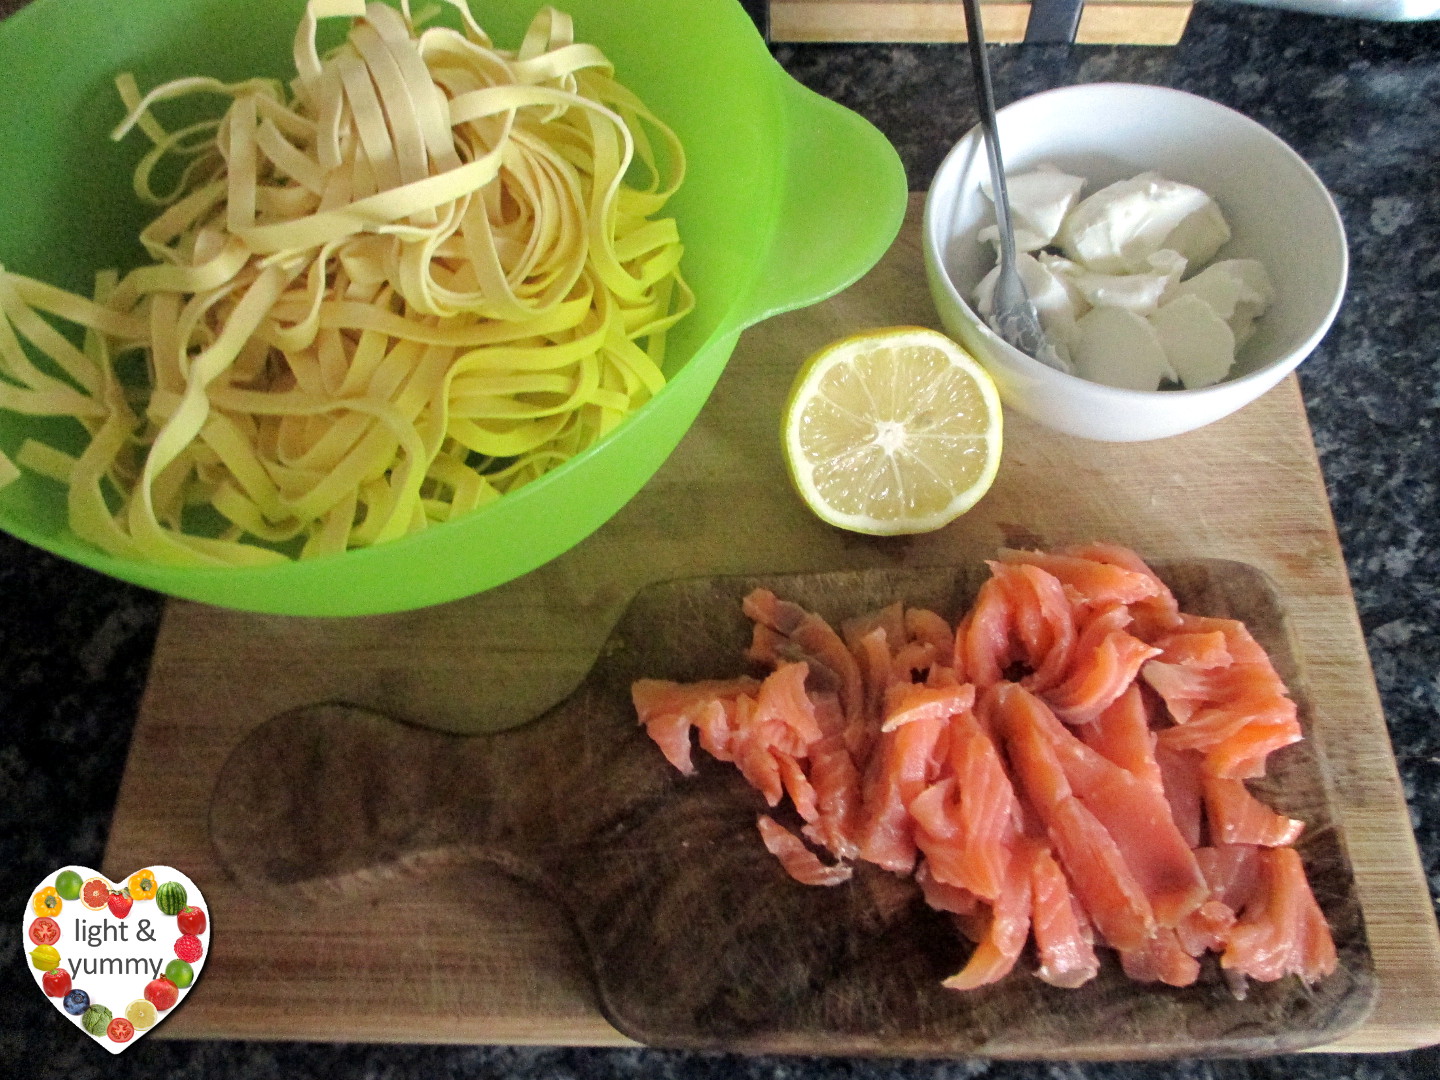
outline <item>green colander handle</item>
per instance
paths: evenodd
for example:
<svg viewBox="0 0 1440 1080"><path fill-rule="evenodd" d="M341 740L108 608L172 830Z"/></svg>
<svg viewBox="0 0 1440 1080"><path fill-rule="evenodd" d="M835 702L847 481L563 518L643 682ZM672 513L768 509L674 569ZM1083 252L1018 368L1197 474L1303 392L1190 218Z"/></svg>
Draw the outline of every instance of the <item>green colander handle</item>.
<svg viewBox="0 0 1440 1080"><path fill-rule="evenodd" d="M778 221L767 257L754 283L746 325L826 299L853 283L877 263L896 237L906 210L908 191L904 167L894 147L876 127L853 111L806 88L776 68L789 139L780 179L782 188Z"/></svg>

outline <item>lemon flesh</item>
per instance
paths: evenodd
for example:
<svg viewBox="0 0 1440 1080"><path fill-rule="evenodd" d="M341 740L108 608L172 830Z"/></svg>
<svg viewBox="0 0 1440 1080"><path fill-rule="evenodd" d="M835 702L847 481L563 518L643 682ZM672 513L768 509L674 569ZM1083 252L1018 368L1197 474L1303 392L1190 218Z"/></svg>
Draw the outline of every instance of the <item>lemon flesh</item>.
<svg viewBox="0 0 1440 1080"><path fill-rule="evenodd" d="M1002 440L1001 404L992 379L968 353L944 335L927 329L904 327L860 333L827 346L805 363L792 389L783 424L784 450L793 481L804 502L825 522L851 531L880 535L922 533L942 527L972 507L992 485L1000 460Z"/></svg>

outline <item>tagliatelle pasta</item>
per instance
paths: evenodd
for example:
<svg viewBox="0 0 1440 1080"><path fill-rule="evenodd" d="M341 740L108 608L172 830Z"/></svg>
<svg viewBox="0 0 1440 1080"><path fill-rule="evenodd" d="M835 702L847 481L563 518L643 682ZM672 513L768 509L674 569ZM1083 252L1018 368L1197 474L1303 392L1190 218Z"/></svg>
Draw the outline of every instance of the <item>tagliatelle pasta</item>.
<svg viewBox="0 0 1440 1080"><path fill-rule="evenodd" d="M459 12L463 29L419 25L408 5L312 0L294 38L296 77L288 88L270 80L179 79L143 93L128 75L116 80L129 114L114 137L139 129L153 144L133 176L137 197L163 208L139 237L154 262L123 275L102 273L89 300L0 269L0 407L24 414L74 416L90 435L78 457L30 440L11 462L0 454L0 482L24 467L68 484L69 521L76 534L113 554L178 565L254 565L379 543L463 514L524 484L594 443L662 387L665 332L694 305L678 267L682 249L674 220L658 216L684 174L683 152L674 134L619 82L599 49L574 40L570 18L549 7L538 13L517 51L497 50L461 0L444 0ZM222 118L167 131L151 110L162 102L196 94L231 99ZM317 22L334 16L355 18L343 45L322 57L316 47ZM51 321L85 328L79 349ZM167 189L156 188L166 169L179 175Z"/></svg>

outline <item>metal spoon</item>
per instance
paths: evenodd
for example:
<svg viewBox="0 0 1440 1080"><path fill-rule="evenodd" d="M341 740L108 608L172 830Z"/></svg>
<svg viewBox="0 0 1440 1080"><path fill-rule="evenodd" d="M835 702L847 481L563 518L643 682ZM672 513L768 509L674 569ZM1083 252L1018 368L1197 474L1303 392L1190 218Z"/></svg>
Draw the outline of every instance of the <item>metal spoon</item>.
<svg viewBox="0 0 1440 1080"><path fill-rule="evenodd" d="M995 287L989 324L1008 343L1022 352L1058 370L1065 371L1070 369L1048 340L1040 323L1038 313L1018 272L1013 227L996 122L994 98L979 8L979 0L963 0L968 40L980 102L981 124L985 139L994 195L993 199L999 234L999 271Z"/></svg>

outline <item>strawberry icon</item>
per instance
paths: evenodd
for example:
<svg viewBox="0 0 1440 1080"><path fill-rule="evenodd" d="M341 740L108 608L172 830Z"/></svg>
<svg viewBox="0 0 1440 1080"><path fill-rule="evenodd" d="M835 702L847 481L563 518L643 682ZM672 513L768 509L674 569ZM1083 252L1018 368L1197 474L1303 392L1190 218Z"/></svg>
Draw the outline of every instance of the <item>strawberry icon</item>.
<svg viewBox="0 0 1440 1080"><path fill-rule="evenodd" d="M109 909L115 917L123 919L129 912L134 902L127 890L122 892L111 892L107 900Z"/></svg>

